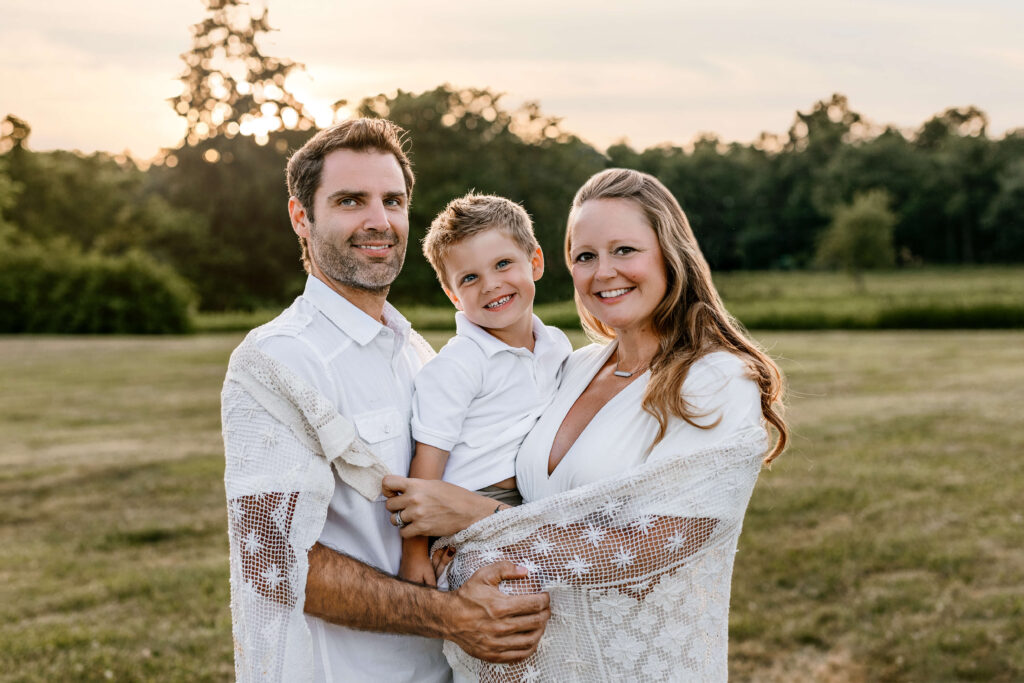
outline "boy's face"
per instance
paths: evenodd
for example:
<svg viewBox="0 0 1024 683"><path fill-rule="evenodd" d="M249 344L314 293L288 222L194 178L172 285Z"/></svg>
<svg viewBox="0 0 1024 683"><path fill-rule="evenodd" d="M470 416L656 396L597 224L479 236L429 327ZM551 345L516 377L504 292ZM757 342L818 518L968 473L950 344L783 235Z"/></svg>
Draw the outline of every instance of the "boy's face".
<svg viewBox="0 0 1024 683"><path fill-rule="evenodd" d="M455 306L465 314L468 319L511 346L532 346L532 308L535 292L535 282L543 274L543 255L538 247L533 254L528 254L509 236L499 229L490 228L478 233L450 247L445 262L449 285L444 290Z"/></svg>

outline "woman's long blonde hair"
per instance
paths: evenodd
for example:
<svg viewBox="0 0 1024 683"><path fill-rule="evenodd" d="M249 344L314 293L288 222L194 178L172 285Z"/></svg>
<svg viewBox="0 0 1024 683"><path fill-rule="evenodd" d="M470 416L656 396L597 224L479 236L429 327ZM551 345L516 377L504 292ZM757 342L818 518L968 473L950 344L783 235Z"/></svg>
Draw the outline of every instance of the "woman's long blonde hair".
<svg viewBox="0 0 1024 683"><path fill-rule="evenodd" d="M751 377L760 390L762 415L777 432L777 441L763 461L768 464L783 451L788 441L788 430L782 415L784 384L779 368L745 333L740 324L726 311L712 280L710 270L681 207L669 190L652 175L628 169L609 169L593 175L575 195L568 222L565 245L567 265L572 270L571 253L573 226L577 211L586 201L598 199L623 199L633 202L641 209L657 236L667 274L667 293L652 313L654 329L659 338L659 349L651 363L651 378L644 395L643 406L660 424L655 444L664 437L670 415L678 417L698 427L708 428L694 421L698 416L682 394L682 386L693 363L707 353L721 350L730 351L746 359ZM575 302L584 330L593 340L607 342L615 338L615 332L595 318L582 304L577 292Z"/></svg>

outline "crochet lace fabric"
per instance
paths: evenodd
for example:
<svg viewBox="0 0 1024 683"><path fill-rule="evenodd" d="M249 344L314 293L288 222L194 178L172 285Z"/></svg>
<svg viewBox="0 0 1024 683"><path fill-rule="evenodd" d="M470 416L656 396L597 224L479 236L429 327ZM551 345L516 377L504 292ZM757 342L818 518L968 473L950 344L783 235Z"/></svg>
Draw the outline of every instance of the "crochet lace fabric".
<svg viewBox="0 0 1024 683"><path fill-rule="evenodd" d="M225 471L230 549L231 601L236 677L240 681L312 681L313 650L311 636L303 615L308 564L307 553L319 537L335 487L332 465L341 479L372 501L381 493L380 480L389 470L357 436L352 423L338 413L330 401L287 368L260 351L254 343L259 334L256 329L232 354L222 393L222 420L226 462Z"/></svg>
<svg viewBox="0 0 1024 683"><path fill-rule="evenodd" d="M642 681L723 680L727 678L728 611L733 560L744 515L768 443L763 429L743 432L721 446L673 459L646 464L612 480L604 480L494 515L439 543L459 548L448 575L453 590L483 565L506 559L530 569L527 579L502 584L507 593L549 591L552 615L536 654L517 664L495 665L472 658L451 642L445 642L445 653L457 673L474 681Z"/></svg>

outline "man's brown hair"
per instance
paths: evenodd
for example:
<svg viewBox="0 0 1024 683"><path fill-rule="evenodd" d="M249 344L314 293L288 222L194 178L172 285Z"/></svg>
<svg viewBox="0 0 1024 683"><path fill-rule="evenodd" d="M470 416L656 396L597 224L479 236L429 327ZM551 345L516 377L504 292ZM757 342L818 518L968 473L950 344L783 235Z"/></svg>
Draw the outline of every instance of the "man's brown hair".
<svg viewBox="0 0 1024 683"><path fill-rule="evenodd" d="M386 119L355 118L347 120L318 132L290 157L287 166L287 184L289 195L295 197L303 207L310 221L314 223L314 195L321 183L324 158L331 152L341 149L356 151L375 151L393 155L398 162L404 178L407 198L411 202L414 180L414 175L406 152L407 140L404 130ZM302 253L302 260L306 271L310 273L310 263L306 238L299 237Z"/></svg>

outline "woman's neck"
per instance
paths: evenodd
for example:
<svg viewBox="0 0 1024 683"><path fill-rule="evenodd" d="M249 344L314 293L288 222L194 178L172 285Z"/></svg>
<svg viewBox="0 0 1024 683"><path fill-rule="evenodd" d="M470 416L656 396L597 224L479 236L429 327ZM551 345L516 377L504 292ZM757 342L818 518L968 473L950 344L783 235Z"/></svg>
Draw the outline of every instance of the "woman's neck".
<svg viewBox="0 0 1024 683"><path fill-rule="evenodd" d="M616 363L619 369L633 373L642 368L646 368L659 350L659 340L653 330L646 329L635 331L624 331L617 336Z"/></svg>

